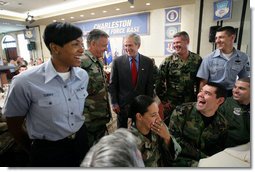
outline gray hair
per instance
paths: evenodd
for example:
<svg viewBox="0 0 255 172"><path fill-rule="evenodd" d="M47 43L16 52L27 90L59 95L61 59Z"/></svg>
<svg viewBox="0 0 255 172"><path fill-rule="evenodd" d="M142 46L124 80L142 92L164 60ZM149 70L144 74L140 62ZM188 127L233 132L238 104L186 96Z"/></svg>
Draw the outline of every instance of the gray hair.
<svg viewBox="0 0 255 172"><path fill-rule="evenodd" d="M107 135L101 138L98 143L93 146L89 151L82 162L80 166L83 167L144 167L144 163L142 158L140 152L137 147L137 138L130 132L127 129L123 128L119 128L113 133L109 135Z"/></svg>
<svg viewBox="0 0 255 172"><path fill-rule="evenodd" d="M139 35L135 33L132 33L128 35L124 38L126 39L129 38L133 38L136 45L141 45L141 39Z"/></svg>
<svg viewBox="0 0 255 172"><path fill-rule="evenodd" d="M105 32L102 30L98 29L94 29L90 31L87 35L87 47L90 47L90 43L93 41L97 41L98 40L102 37L109 38L109 35Z"/></svg>
<svg viewBox="0 0 255 172"><path fill-rule="evenodd" d="M182 37L182 39L187 40L189 40L189 36L187 32L183 31L175 33L173 37L175 38L176 37Z"/></svg>

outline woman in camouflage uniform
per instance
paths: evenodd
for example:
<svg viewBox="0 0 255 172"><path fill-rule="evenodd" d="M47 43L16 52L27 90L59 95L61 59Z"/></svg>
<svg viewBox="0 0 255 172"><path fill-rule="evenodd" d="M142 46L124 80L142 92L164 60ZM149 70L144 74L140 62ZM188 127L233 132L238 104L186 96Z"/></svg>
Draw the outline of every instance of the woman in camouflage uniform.
<svg viewBox="0 0 255 172"><path fill-rule="evenodd" d="M180 145L176 142L174 137L170 134L168 128L161 119L158 112L159 110L157 103L150 96L140 95L135 98L130 107L130 114L132 118L133 123L130 129L132 133L138 137L138 146L140 151L141 151L145 166L148 167L171 166L171 161L177 158L178 154L182 151Z"/></svg>

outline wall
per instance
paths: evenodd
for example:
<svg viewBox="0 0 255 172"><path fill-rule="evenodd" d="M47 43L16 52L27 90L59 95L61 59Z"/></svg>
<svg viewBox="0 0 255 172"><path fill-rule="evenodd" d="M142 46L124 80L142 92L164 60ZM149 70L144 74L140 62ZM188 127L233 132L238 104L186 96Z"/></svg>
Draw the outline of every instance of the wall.
<svg viewBox="0 0 255 172"><path fill-rule="evenodd" d="M33 50L28 53L30 53L30 57L24 57L23 58L27 61L29 62L31 57L34 57L32 58L36 59L40 57L44 57L43 52L41 47L44 43L42 42L42 38L40 34L41 34L39 27L34 27L35 32L34 30L35 36L30 40L33 41L36 43L36 50ZM17 52L18 56L20 56L20 52L19 48L20 48L17 36L19 34L23 34L23 31L20 31L16 32L8 33L8 35L11 35L16 41L17 48ZM0 56L5 58L6 56L3 50L2 46L2 42L5 35L3 34L1 34L0 37ZM44 28L43 29L44 31Z"/></svg>
<svg viewBox="0 0 255 172"><path fill-rule="evenodd" d="M164 52L164 42L165 32L164 28L165 14L165 9L171 7L166 7L166 8L154 10L150 11L150 34L148 35L141 36L141 46L139 50L140 53L155 59L155 63L159 66L161 62L164 58L165 57ZM187 5L181 6L181 30L184 30L188 32L192 41L189 48L192 51L196 51L194 48L197 43L196 38L195 36L194 38L194 32L196 32L198 27L194 24L195 18L195 10L196 4L191 4L193 5ZM46 59L50 58L50 54L47 48L43 42L42 49L45 60ZM45 26L40 26L41 35L42 37L43 33Z"/></svg>
<svg viewBox="0 0 255 172"><path fill-rule="evenodd" d="M217 25L217 21L213 21L213 2L215 2L215 0L205 0L204 3L202 29L201 36L200 55L203 57L209 53L213 50L213 44L209 42L209 32L210 26L214 26ZM251 33L250 26L250 15L251 15L249 6L250 2L250 0L248 0L247 5L245 20L243 34L241 49L243 51L247 53L251 56L250 47L251 43L250 42L250 37ZM225 26L229 25L239 29L240 30L239 26L240 28L241 13L243 4L243 0L233 0L232 13L232 18L223 22L223 26ZM236 42L235 47L237 47L237 43Z"/></svg>
<svg viewBox="0 0 255 172"><path fill-rule="evenodd" d="M150 11L150 35L141 36L142 42L139 52L143 54L153 58L155 58L156 65L160 65L161 61L165 58L164 51L164 36L165 32L164 27L164 19L165 15L164 10L169 7L164 8ZM189 49L194 52L197 52L198 34L199 11L200 9L200 0L196 0L194 4L181 6L181 29L188 32L191 39ZM217 24L213 19L213 2L217 0L204 0L204 5L202 23L201 37L200 50L200 54L202 57L210 53L213 49L212 43L209 42L209 27ZM241 50L248 53L251 57L251 43L250 39L251 33L250 17L251 13L249 8L250 0L248 0L245 20L243 34ZM223 26L227 25L231 25L239 28L240 24L242 5L244 0L233 0L233 12L232 19L223 22ZM40 26L37 34L37 38L42 38L36 40L36 43L38 56L43 56L44 60L50 59L50 53L46 46L44 45L42 36L45 28L45 26ZM2 54L2 50L0 45L0 55ZM0 36L0 42L1 40L1 34Z"/></svg>
<svg viewBox="0 0 255 172"><path fill-rule="evenodd" d="M40 27L39 25L39 29L41 33L40 35L41 39L40 37L42 43L41 46L43 57L44 61L47 61L51 56L51 55L48 49L44 43L43 38L43 33L45 29L46 26L45 25L41 25Z"/></svg>
<svg viewBox="0 0 255 172"><path fill-rule="evenodd" d="M166 56L164 54L164 47L165 27L164 29L165 23L165 9L159 9L150 11L151 12L150 21L150 35L140 37L142 38L142 44L140 49L140 53L155 59L155 62L158 67L162 61ZM181 6L181 30L185 31L189 34L191 42L189 48L191 51L195 51L194 47L193 45L197 43L198 42L194 41L197 37L194 37L194 31L198 28L193 21L195 20L195 4L191 5L187 5Z"/></svg>

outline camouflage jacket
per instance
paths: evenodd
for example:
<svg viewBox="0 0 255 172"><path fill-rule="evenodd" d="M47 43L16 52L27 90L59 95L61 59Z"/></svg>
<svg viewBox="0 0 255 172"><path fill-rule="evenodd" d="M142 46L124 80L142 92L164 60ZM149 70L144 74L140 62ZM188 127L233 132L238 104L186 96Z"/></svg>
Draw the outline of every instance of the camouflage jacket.
<svg viewBox="0 0 255 172"><path fill-rule="evenodd" d="M233 97L228 97L225 101L220 107L219 110L224 116L227 120L229 125L228 132L227 140L226 143L226 147L233 147L239 145L244 144L250 141L250 104L248 105L243 105L239 104L236 100L233 99Z"/></svg>
<svg viewBox="0 0 255 172"><path fill-rule="evenodd" d="M182 147L182 151L179 157L177 158L175 166L192 166L192 164L200 159L205 157L210 156L224 149L225 140L227 132L228 125L225 117L218 112L211 118L207 118L202 115L196 108L196 102L191 102L189 103L185 103L180 106L177 106L173 113L172 113L169 126L171 134L173 134L178 142Z"/></svg>
<svg viewBox="0 0 255 172"><path fill-rule="evenodd" d="M138 147L142 155L145 166L146 167L158 167L171 166L171 162L175 159L176 159L178 155L181 151L181 147L180 146L176 141L174 137L171 137L171 141L169 145L166 145L164 141L156 135L150 131L150 135L148 137L144 136L141 132L139 132L135 126L135 123L133 123L130 129L133 134L138 137Z"/></svg>
<svg viewBox="0 0 255 172"><path fill-rule="evenodd" d="M169 100L173 106L173 109L177 105L187 102L192 102L196 101L196 97L199 86L198 78L196 76L197 72L202 60L200 56L192 52L189 52L189 56L187 61L184 61L179 58L177 54L173 54L165 59L161 64L159 68L159 76L156 82L156 92L161 101L165 101Z"/></svg>
<svg viewBox="0 0 255 172"><path fill-rule="evenodd" d="M85 120L86 125L89 131L90 130L95 130L103 125L104 125L110 121L111 115L109 103L107 86L106 79L106 75L103 70L103 63L95 57L90 52L86 50L85 53L85 57L82 59L81 66L84 70L86 70L89 76L88 90L87 90L89 95L86 99L84 110Z"/></svg>

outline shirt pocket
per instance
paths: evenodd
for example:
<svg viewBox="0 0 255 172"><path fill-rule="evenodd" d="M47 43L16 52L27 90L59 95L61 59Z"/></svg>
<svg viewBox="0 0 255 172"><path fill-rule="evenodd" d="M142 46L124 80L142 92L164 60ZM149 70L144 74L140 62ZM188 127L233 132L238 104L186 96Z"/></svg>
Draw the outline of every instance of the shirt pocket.
<svg viewBox="0 0 255 172"><path fill-rule="evenodd" d="M84 107L85 103L85 100L88 95L88 92L85 90L81 90L77 91L76 89L75 94L77 99L77 103L79 106L79 112L83 112Z"/></svg>
<svg viewBox="0 0 255 172"><path fill-rule="evenodd" d="M38 102L38 111L42 114L44 114L44 118L47 120L51 120L57 116L59 116L56 114L63 114L65 108L63 108L63 105L64 103L59 96L55 96L53 97L44 97L39 99Z"/></svg>
<svg viewBox="0 0 255 172"><path fill-rule="evenodd" d="M49 108L54 107L56 105L60 104L60 100L58 96L54 97L45 97L38 100L38 104L40 107L44 107Z"/></svg>
<svg viewBox="0 0 255 172"><path fill-rule="evenodd" d="M224 64L224 62L220 61L214 61L211 65L210 69L211 77L212 80L217 80L221 78L223 76L224 76L225 69Z"/></svg>
<svg viewBox="0 0 255 172"><path fill-rule="evenodd" d="M237 63L239 64L233 64L231 68L232 70L233 71L239 73L242 69L243 65L240 63L241 64Z"/></svg>
<svg viewBox="0 0 255 172"><path fill-rule="evenodd" d="M237 76L242 69L242 67L243 67L241 63L236 64L234 63L230 68L228 75L230 79L231 79L234 83L237 78Z"/></svg>

